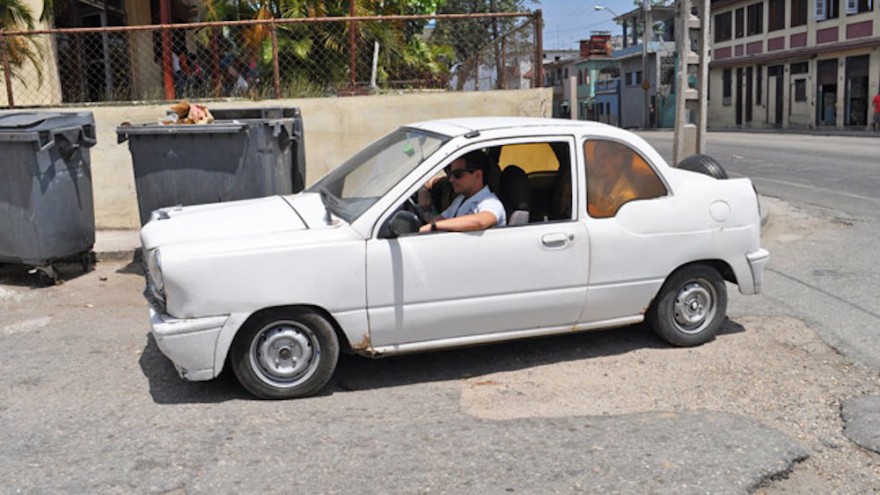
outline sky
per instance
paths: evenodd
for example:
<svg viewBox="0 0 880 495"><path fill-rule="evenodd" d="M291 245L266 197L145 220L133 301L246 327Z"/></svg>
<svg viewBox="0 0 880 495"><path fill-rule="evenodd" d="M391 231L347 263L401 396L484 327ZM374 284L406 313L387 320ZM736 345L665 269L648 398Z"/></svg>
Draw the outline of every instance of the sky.
<svg viewBox="0 0 880 495"><path fill-rule="evenodd" d="M579 40L589 38L590 31L603 30L611 31L612 35L622 34L622 27L611 20L616 16L607 10L596 11L593 6L601 4L617 14L623 14L637 8L632 0L540 0L540 3L526 3L531 9L542 9L544 21L544 30L543 37L545 49L577 49Z"/></svg>

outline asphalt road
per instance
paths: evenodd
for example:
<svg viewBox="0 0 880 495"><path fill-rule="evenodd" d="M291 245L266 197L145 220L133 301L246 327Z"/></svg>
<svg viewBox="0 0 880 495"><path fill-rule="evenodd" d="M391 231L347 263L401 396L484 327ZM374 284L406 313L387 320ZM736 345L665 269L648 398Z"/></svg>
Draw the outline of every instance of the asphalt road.
<svg viewBox="0 0 880 495"><path fill-rule="evenodd" d="M603 332L375 361L345 356L331 384L323 395L298 401L273 402L253 400L227 375L206 384L181 381L149 335L137 265L104 261L94 273L69 278L62 286L41 289L15 275L0 273L0 485L0 493L174 494L309 493L373 494L646 493L751 493L810 454L801 442L747 415L699 408L647 410L625 414L567 414L491 419L470 413L462 405L463 387L493 388L493 379L480 379L504 373L532 373L550 367L618 355L629 362L638 348L660 353L668 349L642 326L631 332ZM588 404L596 400L570 387L555 396Z"/></svg>

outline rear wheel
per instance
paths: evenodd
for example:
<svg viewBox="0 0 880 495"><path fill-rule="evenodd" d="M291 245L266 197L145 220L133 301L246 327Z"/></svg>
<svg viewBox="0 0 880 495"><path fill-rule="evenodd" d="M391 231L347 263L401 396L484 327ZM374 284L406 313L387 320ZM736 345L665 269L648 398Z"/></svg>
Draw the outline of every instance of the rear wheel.
<svg viewBox="0 0 880 495"><path fill-rule="evenodd" d="M260 315L247 323L235 340L231 349L232 368L240 383L255 396L266 399L286 399L308 396L318 392L329 381L336 367L339 351L339 343L332 325L320 314L306 310L289 312L273 312Z"/></svg>
<svg viewBox="0 0 880 495"><path fill-rule="evenodd" d="M671 344L678 346L696 346L711 340L718 332L726 317L727 295L725 282L717 270L707 265L696 264L685 266L674 272L663 285L648 314L650 324L658 335Z"/></svg>
<svg viewBox="0 0 880 495"><path fill-rule="evenodd" d="M721 180L729 178L725 170L718 161L708 155L702 154L697 154L687 157L678 164L678 168L708 175Z"/></svg>

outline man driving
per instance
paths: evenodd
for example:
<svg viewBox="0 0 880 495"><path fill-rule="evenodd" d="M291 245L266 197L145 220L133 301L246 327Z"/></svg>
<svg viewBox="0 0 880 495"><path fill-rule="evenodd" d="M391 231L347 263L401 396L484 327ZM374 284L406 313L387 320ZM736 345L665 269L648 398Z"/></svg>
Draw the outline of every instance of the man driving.
<svg viewBox="0 0 880 495"><path fill-rule="evenodd" d="M489 189L485 182L489 167L488 157L480 151L475 151L453 161L446 171L448 177L453 189L457 196L445 211L420 228L420 232L441 231L454 231L458 232L482 230L496 226L506 226L506 214L503 204Z"/></svg>

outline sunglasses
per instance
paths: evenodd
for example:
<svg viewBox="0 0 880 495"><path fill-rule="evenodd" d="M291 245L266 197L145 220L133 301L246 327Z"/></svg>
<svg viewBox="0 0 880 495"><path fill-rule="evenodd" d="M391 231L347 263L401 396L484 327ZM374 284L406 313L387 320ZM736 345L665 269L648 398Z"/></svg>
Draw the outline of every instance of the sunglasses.
<svg viewBox="0 0 880 495"><path fill-rule="evenodd" d="M447 175L456 179L460 179L465 173L472 173L476 170L466 169L451 169L446 171Z"/></svg>

